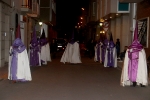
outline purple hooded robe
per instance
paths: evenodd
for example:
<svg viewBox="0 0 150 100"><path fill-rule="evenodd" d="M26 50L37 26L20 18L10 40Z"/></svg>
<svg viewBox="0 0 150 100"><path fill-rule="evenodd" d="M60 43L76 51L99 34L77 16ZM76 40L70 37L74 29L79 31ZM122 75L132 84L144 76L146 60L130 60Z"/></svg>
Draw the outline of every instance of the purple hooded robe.
<svg viewBox="0 0 150 100"><path fill-rule="evenodd" d="M102 49L102 61L103 63L105 59L106 47L107 49L108 40L106 38L103 42Z"/></svg>
<svg viewBox="0 0 150 100"><path fill-rule="evenodd" d="M12 76L11 75L12 79L13 80L15 80L18 81L16 80L25 81L24 79L18 79L16 75L17 75L17 69L18 65L17 67L18 57L18 53L22 53L26 48L24 44L23 43L20 38L18 38L14 40L12 47L13 48L11 54L12 55L11 66L10 72Z"/></svg>
<svg viewBox="0 0 150 100"><path fill-rule="evenodd" d="M138 25L136 22L136 27L134 33L134 38L132 44L127 48L129 49L128 54L129 61L128 68L128 76L130 81L135 82L136 82L137 75L138 65L139 52L143 49L143 47L138 40Z"/></svg>
<svg viewBox="0 0 150 100"><path fill-rule="evenodd" d="M108 63L107 61L107 66L114 66L114 59L113 54L113 50L115 46L114 42L111 40L108 42L110 44L107 46L108 56L107 54Z"/></svg>
<svg viewBox="0 0 150 100"><path fill-rule="evenodd" d="M35 66L39 65L40 61L39 63L39 56L38 52L40 52L40 47L39 43L37 39L35 28L34 29L32 37L30 44L30 64L31 66Z"/></svg>

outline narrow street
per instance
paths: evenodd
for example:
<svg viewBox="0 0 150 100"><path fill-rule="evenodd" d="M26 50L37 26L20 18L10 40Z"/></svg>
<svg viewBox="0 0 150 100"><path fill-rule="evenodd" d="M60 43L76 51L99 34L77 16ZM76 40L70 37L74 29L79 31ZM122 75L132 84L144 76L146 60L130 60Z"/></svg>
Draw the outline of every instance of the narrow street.
<svg viewBox="0 0 150 100"><path fill-rule="evenodd" d="M58 58L52 60L52 62L49 62L48 65L43 66L39 67L31 67L32 79L34 79L30 82L20 83L12 83L8 80L7 79L0 81L0 100L150 100L150 87L124 87L120 86L120 80L121 72L122 71L117 68L104 68L102 64L95 62L91 59L87 57L82 57L82 64L71 64L65 63L67 64L60 63L60 57L56 57Z"/></svg>

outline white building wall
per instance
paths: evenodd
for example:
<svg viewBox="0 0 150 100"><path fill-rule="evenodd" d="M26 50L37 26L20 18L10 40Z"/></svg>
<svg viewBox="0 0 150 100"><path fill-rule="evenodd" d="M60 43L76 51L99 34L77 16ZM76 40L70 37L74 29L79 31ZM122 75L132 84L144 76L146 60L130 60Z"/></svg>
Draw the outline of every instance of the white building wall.
<svg viewBox="0 0 150 100"><path fill-rule="evenodd" d="M10 36L11 38L10 31L10 9L7 5L0 3L0 67L2 67L6 65L8 63L9 49L11 43L11 39Z"/></svg>
<svg viewBox="0 0 150 100"><path fill-rule="evenodd" d="M120 39L121 47L121 51L125 50L124 49L124 46L129 46L132 42L133 35L135 26L136 12L136 3L130 3L130 13L124 14L120 17L118 17L114 19L113 18L110 22L110 31L112 32L114 41L116 44L116 39L118 38ZM117 13L117 9L118 3L117 5L118 0L100 0L100 6L101 10L100 8L101 13L100 18L102 18L111 13Z"/></svg>
<svg viewBox="0 0 150 100"><path fill-rule="evenodd" d="M130 36L131 38L131 35L129 29L129 15L125 15L123 16L122 17L122 25L121 32L122 30L120 37L121 35L120 39L121 45L121 50L123 51L124 50L124 46L129 46L130 43L129 38Z"/></svg>
<svg viewBox="0 0 150 100"><path fill-rule="evenodd" d="M116 36L115 34L115 40L118 38L120 38L121 30L121 18L119 17L120 18L116 18L116 28L115 26L116 34L115 32Z"/></svg>
<svg viewBox="0 0 150 100"><path fill-rule="evenodd" d="M16 26L16 14L18 14L18 24L24 23L23 24L23 28L21 30L22 38L24 43L27 48L28 51L29 44L31 39L31 33L33 30L33 26L35 25L35 21L32 18L28 17L27 18L26 22L23 22L20 18L21 13L20 9L21 11L22 0L7 0L5 1L9 4L7 5L0 2L0 67L7 66L9 54L9 49L13 42L15 38ZM9 7L11 6L12 8Z"/></svg>
<svg viewBox="0 0 150 100"><path fill-rule="evenodd" d="M115 26L116 28L116 23L115 19L113 20L111 20L110 25L110 30L112 33L114 42L116 42L115 39L116 41L116 36L115 32L116 34Z"/></svg>

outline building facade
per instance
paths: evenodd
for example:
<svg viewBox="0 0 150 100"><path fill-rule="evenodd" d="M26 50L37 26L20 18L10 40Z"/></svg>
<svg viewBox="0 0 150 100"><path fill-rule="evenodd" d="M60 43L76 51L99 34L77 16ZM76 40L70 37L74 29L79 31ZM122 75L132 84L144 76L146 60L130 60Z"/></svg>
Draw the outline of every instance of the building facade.
<svg viewBox="0 0 150 100"><path fill-rule="evenodd" d="M150 14L144 12L148 12L150 8L149 7L147 2L145 2L149 0L90 0L89 5L89 22L88 20L89 26L89 32L90 36L89 37L93 38L96 40L98 40L99 39L101 34L108 33L106 32L111 31L113 35L113 39L115 43L116 41L116 39L120 39L121 47L121 51L125 50L124 49L124 46L127 46L131 44L133 37L134 30L136 21L141 19L149 17ZM145 48L147 52L148 50L149 42L147 42L149 38L149 32L147 35L148 37L146 43L147 41ZM147 5L146 9L145 6L142 7L143 4ZM148 33L149 26L150 25L146 25L148 26L147 30ZM141 36L142 38L142 35Z"/></svg>
<svg viewBox="0 0 150 100"><path fill-rule="evenodd" d="M0 67L3 67L8 65L9 55L9 49L13 42L15 38L17 26L20 25L21 37L21 38L23 42L27 48L28 51L30 42L31 38L31 35L35 26L38 37L39 35L40 37L41 29L41 28L47 26L48 28L49 25L54 26L55 24L55 19L56 21L55 15L52 15L52 11L53 12L56 14L55 6L57 5L54 3L52 5L52 1L54 0L46 0L45 3L49 2L51 6L50 7L51 11L47 12L47 17L49 14L49 19L44 18L45 17L40 17L43 11L43 8L41 11L40 6L41 8L40 3L42 3L45 1L43 0L5 0L0 0ZM42 20L43 19L43 26L40 26L38 22ZM48 35L46 36L49 36L49 31L47 27L46 33L47 32ZM53 16L55 17L52 17Z"/></svg>

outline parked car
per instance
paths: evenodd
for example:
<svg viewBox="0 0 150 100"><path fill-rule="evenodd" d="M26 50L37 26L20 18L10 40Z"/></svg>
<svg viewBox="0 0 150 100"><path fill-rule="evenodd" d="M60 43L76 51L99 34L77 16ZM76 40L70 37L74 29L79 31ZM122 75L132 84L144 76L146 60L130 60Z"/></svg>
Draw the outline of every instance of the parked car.
<svg viewBox="0 0 150 100"><path fill-rule="evenodd" d="M68 42L64 39L62 38L58 38L56 39L57 47L57 51L64 51L66 47L67 43Z"/></svg>

